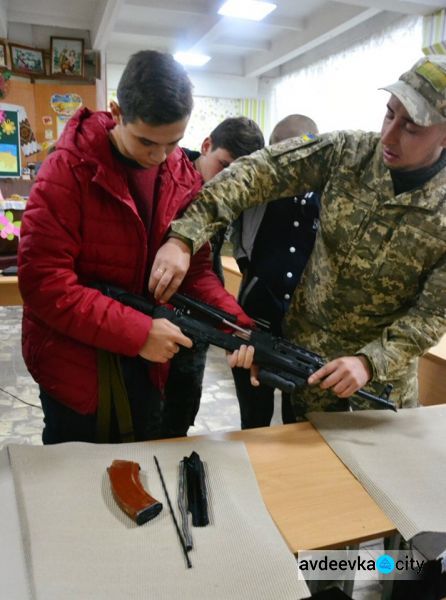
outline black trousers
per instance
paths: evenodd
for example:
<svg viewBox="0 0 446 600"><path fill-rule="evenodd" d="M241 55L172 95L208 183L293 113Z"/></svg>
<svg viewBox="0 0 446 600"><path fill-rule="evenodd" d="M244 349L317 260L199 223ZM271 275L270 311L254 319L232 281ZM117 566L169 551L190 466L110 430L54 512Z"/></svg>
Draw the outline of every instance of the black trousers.
<svg viewBox="0 0 446 600"><path fill-rule="evenodd" d="M175 437L186 436L189 427L193 425L200 406L202 388L207 352L209 344L197 341L191 349L180 347L180 351L175 355L171 362L168 378L165 388L165 395L162 416L162 426L165 437Z"/></svg>
<svg viewBox="0 0 446 600"><path fill-rule="evenodd" d="M161 420L162 402L160 393L149 380L148 371L148 363L139 357L121 357L121 364L132 416L135 437L135 441L144 441L164 437ZM75 441L96 443L96 414L81 414L64 405L48 394L44 389L40 387L40 398L44 415L44 428L42 434L42 440L44 445ZM112 406L110 435L109 443L120 443L119 429L115 413Z"/></svg>
<svg viewBox="0 0 446 600"><path fill-rule="evenodd" d="M236 368L232 370L238 400L240 409L241 421L241 429L247 429L266 426L270 425L274 410L274 389L265 385L261 385L257 387L252 386L250 382L250 374L249 370L241 368ZM294 423L296 419L289 394L282 393L282 401L281 410L283 424Z"/></svg>
<svg viewBox="0 0 446 600"><path fill-rule="evenodd" d="M268 285L253 272L252 267L245 274L239 294L238 301L247 314L257 320L262 320L268 322L271 333L276 336L282 336L282 323L284 316L284 305L270 289ZM241 417L241 428L246 429L270 425L274 410L274 389L268 386L262 385L255 387L251 385L249 370L237 368L232 370ZM296 421L290 395L282 393L282 403L281 410L283 423L292 423Z"/></svg>

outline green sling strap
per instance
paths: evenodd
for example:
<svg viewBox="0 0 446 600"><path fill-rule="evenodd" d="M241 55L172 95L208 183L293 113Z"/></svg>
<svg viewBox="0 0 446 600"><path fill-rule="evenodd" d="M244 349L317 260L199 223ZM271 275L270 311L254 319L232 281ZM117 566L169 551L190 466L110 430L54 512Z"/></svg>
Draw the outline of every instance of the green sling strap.
<svg viewBox="0 0 446 600"><path fill-rule="evenodd" d="M130 442L135 441L132 418L128 396L118 355L112 353L104 350L98 350L99 397L97 414L96 439L98 443L110 443L111 409L113 404L115 411L119 429L120 438L121 442Z"/></svg>

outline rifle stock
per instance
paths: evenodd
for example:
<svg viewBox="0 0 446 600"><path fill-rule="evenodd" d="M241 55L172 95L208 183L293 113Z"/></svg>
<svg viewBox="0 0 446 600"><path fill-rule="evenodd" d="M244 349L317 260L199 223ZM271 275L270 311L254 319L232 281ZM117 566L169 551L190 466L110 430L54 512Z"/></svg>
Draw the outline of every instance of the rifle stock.
<svg viewBox="0 0 446 600"><path fill-rule="evenodd" d="M271 335L268 331L243 329L234 324L234 316L199 301L180 294L174 294L169 301L175 308L171 309L166 306L155 306L143 297L129 293L109 284L98 284L94 286L108 296L118 301L154 318L165 318L177 325L183 333L194 341L203 341L231 352L240 348L241 344L250 344L255 348L254 361L259 367L259 382L277 388L287 393L291 393L297 388L307 385L307 378L325 364L321 356L303 347L298 346L284 339ZM379 397L361 388L353 396L360 397L396 412L396 406L389 398L392 387L389 383ZM227 333L216 328L216 324L232 327L236 333Z"/></svg>
<svg viewBox="0 0 446 600"><path fill-rule="evenodd" d="M141 484L139 477L140 465L132 461L120 460L114 460L111 466L107 468L113 495L120 508L133 520L139 525L143 524L157 516L164 506L161 503L148 494Z"/></svg>

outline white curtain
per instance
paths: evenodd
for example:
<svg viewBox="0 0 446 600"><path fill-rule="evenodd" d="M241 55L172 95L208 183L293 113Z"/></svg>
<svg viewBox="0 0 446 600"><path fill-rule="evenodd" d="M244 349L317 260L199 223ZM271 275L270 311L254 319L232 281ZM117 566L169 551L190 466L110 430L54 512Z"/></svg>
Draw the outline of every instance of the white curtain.
<svg viewBox="0 0 446 600"><path fill-rule="evenodd" d="M288 114L296 113L308 115L318 124L320 132L348 129L359 129L373 131L380 130L389 94L377 88L393 83L398 79L399 75L410 68L422 55L422 17L410 17L402 20L396 25L344 51L317 62L306 68L280 79L274 84L272 92L272 121L273 125Z"/></svg>

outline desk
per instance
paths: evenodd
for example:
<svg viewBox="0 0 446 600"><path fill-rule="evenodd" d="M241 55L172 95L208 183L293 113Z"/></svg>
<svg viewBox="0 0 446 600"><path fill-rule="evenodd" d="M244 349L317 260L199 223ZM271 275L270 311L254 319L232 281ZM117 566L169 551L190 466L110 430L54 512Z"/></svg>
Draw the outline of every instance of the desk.
<svg viewBox="0 0 446 600"><path fill-rule="evenodd" d="M276 525L293 553L303 549L323 549L340 547L394 534L396 529L393 524L370 497L361 485L337 457L310 422L224 433L209 434L208 439L232 439L244 441L265 503Z"/></svg>
<svg viewBox="0 0 446 600"><path fill-rule="evenodd" d="M445 387L446 375L446 334L436 346L432 348L420 359L418 375L419 375L419 397L421 405L432 405L446 402L446 391Z"/></svg>
<svg viewBox="0 0 446 600"><path fill-rule="evenodd" d="M242 277L235 258L228 256L221 256L225 282L225 288L232 294L237 297Z"/></svg>
<svg viewBox="0 0 446 600"><path fill-rule="evenodd" d="M0 276L0 306L20 305L23 303L18 287L18 278L15 276Z"/></svg>

